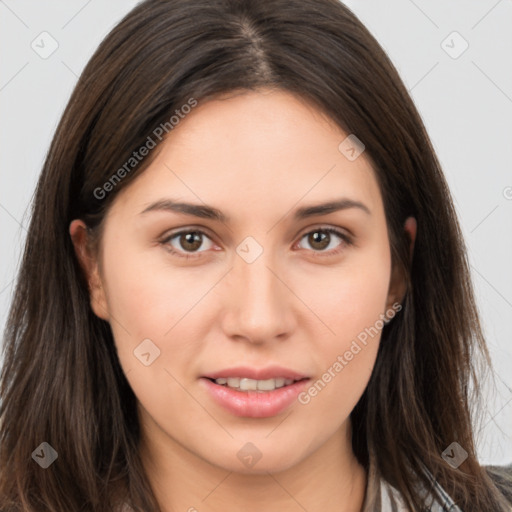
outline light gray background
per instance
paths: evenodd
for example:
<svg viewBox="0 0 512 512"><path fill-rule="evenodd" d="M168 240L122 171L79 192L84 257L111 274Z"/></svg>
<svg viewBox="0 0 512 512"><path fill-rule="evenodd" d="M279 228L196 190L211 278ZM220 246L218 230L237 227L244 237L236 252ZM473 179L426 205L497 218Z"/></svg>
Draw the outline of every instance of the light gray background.
<svg viewBox="0 0 512 512"><path fill-rule="evenodd" d="M498 393L489 394L485 423L479 437L479 453L481 462L499 464L512 462L512 76L512 0L453 0L449 2L438 0L349 0L345 3L353 10L379 41L397 67L424 120L452 190L467 243L479 306L495 369ZM109 31L137 2L133 0L45 0L0 0L0 43L2 49L0 67L0 220L1 232L0 255L0 329L4 325L13 290L13 283L28 223L28 207L41 166L58 121L80 72L99 43ZM51 38L39 35L46 30L60 46L45 60L30 47L33 42L41 52L50 50Z"/></svg>

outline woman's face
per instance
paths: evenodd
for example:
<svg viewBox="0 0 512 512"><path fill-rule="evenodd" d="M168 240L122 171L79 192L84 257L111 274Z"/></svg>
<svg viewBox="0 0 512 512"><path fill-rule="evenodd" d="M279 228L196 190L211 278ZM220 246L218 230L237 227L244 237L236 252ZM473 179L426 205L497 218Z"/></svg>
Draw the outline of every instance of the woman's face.
<svg viewBox="0 0 512 512"><path fill-rule="evenodd" d="M390 250L382 199L374 173L361 148L342 141L348 136L313 108L287 92L266 90L235 95L196 106L171 132L151 166L119 194L107 216L100 250L101 275L91 271L91 279L101 278L101 287L93 287L92 305L96 314L110 322L122 367L137 398L143 431L162 450L171 445L184 447L188 453L233 472L276 472L297 464L343 433L349 433L349 415L366 387L375 362L384 315L401 297L403 284L392 277ZM336 207L314 211L324 203L339 203ZM248 389L239 391L226 387L226 383ZM173 203L185 203L192 206L173 208ZM218 384L208 379L222 377ZM301 379L293 385L287 379Z"/></svg>

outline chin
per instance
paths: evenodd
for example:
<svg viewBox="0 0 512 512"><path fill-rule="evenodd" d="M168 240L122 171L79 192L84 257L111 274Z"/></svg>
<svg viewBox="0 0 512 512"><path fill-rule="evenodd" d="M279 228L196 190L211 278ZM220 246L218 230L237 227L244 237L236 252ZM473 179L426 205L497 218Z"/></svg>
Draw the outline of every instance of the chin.
<svg viewBox="0 0 512 512"><path fill-rule="evenodd" d="M277 473L288 470L302 460L301 456L292 445L285 451L281 445L281 450L278 451L267 442L266 446L260 450L256 448L257 440L255 444L248 442L240 448L237 446L234 456L231 450L220 453L218 457L212 458L210 452L205 460L214 465L225 470L240 474L249 475L264 475L268 473Z"/></svg>

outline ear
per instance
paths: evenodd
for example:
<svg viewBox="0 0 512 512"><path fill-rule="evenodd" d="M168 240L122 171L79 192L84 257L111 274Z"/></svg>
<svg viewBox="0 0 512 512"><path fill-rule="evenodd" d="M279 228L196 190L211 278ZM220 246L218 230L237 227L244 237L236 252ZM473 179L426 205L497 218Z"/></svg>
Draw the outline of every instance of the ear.
<svg viewBox="0 0 512 512"><path fill-rule="evenodd" d="M98 317L108 321L109 319L109 314L105 291L99 271L97 256L91 253L89 236L86 225L81 219L75 219L70 224L69 231L78 261L87 280L90 297L91 308Z"/></svg>
<svg viewBox="0 0 512 512"><path fill-rule="evenodd" d="M397 265L393 265L390 281L387 303L387 310L395 303L401 303L402 302L406 292L406 281L405 277L398 267ZM409 250L410 262L413 259L414 249L417 231L417 223L415 217L408 217L404 224L404 230L406 235L409 240Z"/></svg>

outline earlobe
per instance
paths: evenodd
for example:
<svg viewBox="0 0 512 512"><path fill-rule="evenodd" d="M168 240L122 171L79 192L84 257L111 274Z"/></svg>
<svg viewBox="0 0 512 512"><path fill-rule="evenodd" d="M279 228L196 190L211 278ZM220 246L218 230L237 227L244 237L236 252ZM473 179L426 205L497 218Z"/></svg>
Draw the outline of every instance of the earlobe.
<svg viewBox="0 0 512 512"><path fill-rule="evenodd" d="M413 217L408 217L405 222L404 229L409 238L410 242L410 251L409 249L410 261L412 262L417 231L417 220Z"/></svg>
<svg viewBox="0 0 512 512"><path fill-rule="evenodd" d="M402 302L407 290L407 286L406 277L401 269L395 264L393 264L388 295L387 308L391 307L393 304ZM409 252L410 262L412 262L417 231L417 220L413 217L408 217L404 224L404 231L409 240Z"/></svg>
<svg viewBox="0 0 512 512"><path fill-rule="evenodd" d="M109 317L108 309L105 292L99 272L96 256L90 253L87 225L81 219L75 219L70 223L69 232L79 264L86 278L88 285L91 307L93 311L98 317L108 321Z"/></svg>

